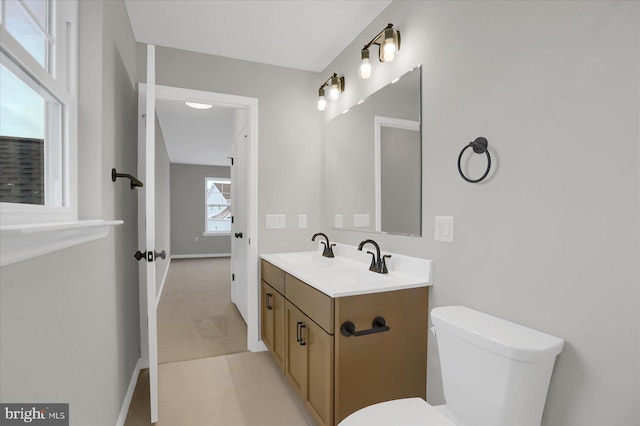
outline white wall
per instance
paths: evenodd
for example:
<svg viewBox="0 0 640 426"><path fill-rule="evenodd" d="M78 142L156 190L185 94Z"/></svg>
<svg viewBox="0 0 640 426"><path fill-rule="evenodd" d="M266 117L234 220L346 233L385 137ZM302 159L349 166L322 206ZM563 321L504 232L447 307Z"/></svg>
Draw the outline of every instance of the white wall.
<svg viewBox="0 0 640 426"><path fill-rule="evenodd" d="M134 174L136 169L137 105L134 85L136 47L123 1L95 2L79 1L79 214L82 219L123 219L125 224L111 230L107 238L56 252L0 268L0 394L3 402L64 402L70 404L70 425L115 425L133 370L140 353L137 264L133 257L137 244L137 193L129 189L128 181L111 182L111 168Z"/></svg>
<svg viewBox="0 0 640 426"><path fill-rule="evenodd" d="M328 106L328 118L417 64L423 64L423 238L411 238L330 230L330 238L352 245L372 236L385 250L434 259L434 284L430 292L430 307L463 304L567 339L565 348L556 363L543 420L544 425L637 425L639 421L639 215L639 104L640 4L636 2L515 2L493 1L453 2L397 2L393 2L325 71L345 74L347 90L341 100ZM382 64L373 59L374 75L366 82L357 78L360 48L390 21L402 32L402 47L395 62ZM490 179L481 184L468 184L458 175L456 163L459 151L477 136L487 137L494 163ZM428 368L428 401L443 402L435 341L430 340ZM434 215L455 216L455 243L433 242Z"/></svg>
<svg viewBox="0 0 640 426"><path fill-rule="evenodd" d="M314 246L309 239L321 226L321 200L318 195L321 182L321 144L322 118L316 109L317 89L324 80L320 74L157 46L156 51L156 84L258 98L259 129L258 158L258 203L258 253L303 250ZM265 214L285 214L287 228L283 230L266 230ZM142 73L146 66L146 57L139 53L138 60L139 80L144 81L146 77ZM308 214L308 229L298 229L298 214ZM139 52L143 50L145 46L138 44Z"/></svg>

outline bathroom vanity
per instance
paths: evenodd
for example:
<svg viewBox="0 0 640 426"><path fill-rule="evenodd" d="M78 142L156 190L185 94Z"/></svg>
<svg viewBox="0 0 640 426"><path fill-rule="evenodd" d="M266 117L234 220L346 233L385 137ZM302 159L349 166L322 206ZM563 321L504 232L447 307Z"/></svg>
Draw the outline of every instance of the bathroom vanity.
<svg viewBox="0 0 640 426"><path fill-rule="evenodd" d="M426 382L428 290L431 280L431 261L395 255L389 260L389 274L380 274L369 271L368 255L348 246L338 245L336 259L322 257L320 252L306 252L263 255L261 263L261 326L262 338L272 357L302 401L311 417L320 425L335 425L351 413L363 407L387 400L410 397L426 397Z"/></svg>

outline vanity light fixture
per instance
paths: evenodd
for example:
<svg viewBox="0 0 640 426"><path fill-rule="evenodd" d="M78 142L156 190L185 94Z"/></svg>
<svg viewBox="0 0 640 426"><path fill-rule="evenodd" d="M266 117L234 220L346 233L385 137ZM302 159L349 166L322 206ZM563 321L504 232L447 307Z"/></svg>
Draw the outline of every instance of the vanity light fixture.
<svg viewBox="0 0 640 426"><path fill-rule="evenodd" d="M393 28L393 24L390 23L368 43L363 48L361 51L361 58L362 60L359 71L359 76L364 79L371 77L372 69L369 59L369 48L374 44L379 46L379 53L378 57L380 62L389 62L394 60L396 52L400 49L400 32L394 29Z"/></svg>
<svg viewBox="0 0 640 426"><path fill-rule="evenodd" d="M209 104L186 101L185 100L185 104L190 107L196 109L202 109L204 110L212 108L213 105Z"/></svg>
<svg viewBox="0 0 640 426"><path fill-rule="evenodd" d="M334 74L326 80L320 87L318 93L318 101L317 106L319 111L324 111L326 107L327 103L325 96L325 88L328 87L329 89L329 98L334 101L338 99L341 93L344 92L345 81L344 77L338 77L337 73L332 73Z"/></svg>

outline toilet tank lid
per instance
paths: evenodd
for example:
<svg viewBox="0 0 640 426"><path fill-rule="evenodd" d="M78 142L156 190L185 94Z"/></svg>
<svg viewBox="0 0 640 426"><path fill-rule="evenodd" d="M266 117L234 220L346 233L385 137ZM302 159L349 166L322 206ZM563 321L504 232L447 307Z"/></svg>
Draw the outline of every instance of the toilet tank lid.
<svg viewBox="0 0 640 426"><path fill-rule="evenodd" d="M550 357L554 358L562 351L564 340L554 336L499 318L462 306L435 307L431 312L432 322L437 332L441 330L446 331L470 343L510 359L532 362L537 362Z"/></svg>

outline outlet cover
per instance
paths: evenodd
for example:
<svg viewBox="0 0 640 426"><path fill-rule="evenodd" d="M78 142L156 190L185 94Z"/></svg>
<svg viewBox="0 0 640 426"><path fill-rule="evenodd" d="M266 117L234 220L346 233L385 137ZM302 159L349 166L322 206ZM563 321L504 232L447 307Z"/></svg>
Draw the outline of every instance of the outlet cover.
<svg viewBox="0 0 640 426"><path fill-rule="evenodd" d="M341 214L335 214L334 219L334 227L337 228L343 228L343 215Z"/></svg>
<svg viewBox="0 0 640 426"><path fill-rule="evenodd" d="M435 226L434 237L435 241L449 242L453 242L454 230L454 220L453 216L435 216Z"/></svg>

